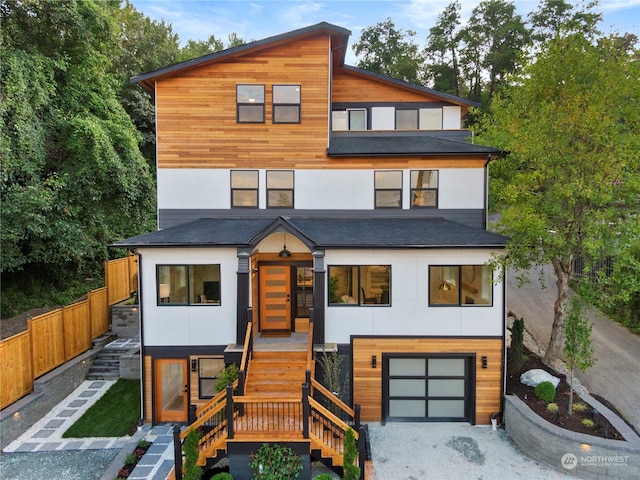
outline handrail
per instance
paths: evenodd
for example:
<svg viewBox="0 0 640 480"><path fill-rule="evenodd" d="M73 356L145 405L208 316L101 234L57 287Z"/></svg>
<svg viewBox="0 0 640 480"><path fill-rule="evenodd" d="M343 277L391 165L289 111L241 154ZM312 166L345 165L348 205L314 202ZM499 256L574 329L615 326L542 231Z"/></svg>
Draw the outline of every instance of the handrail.
<svg viewBox="0 0 640 480"><path fill-rule="evenodd" d="M196 429L204 424L208 420L226 407L226 401L221 401L210 410L207 415L199 418L194 422L187 427L190 427L181 432L180 439L184 440L188 434L190 429Z"/></svg>
<svg viewBox="0 0 640 480"><path fill-rule="evenodd" d="M239 370L244 371L246 367L248 359L248 355L251 353L249 349L252 330L252 322L248 322L245 337L242 357Z"/></svg>
<svg viewBox="0 0 640 480"><path fill-rule="evenodd" d="M323 385L314 378L312 378L311 383L313 388L319 391L326 397L331 400L331 402L339 407L352 418L356 416L354 410L340 400L337 396L332 393Z"/></svg>
<svg viewBox="0 0 640 480"><path fill-rule="evenodd" d="M226 397L226 392L227 391L223 390L219 392L205 404L199 407L196 411L196 419L198 419L202 416L206 415L208 410L213 408L221 401ZM235 380L232 385L235 389L238 385L238 380Z"/></svg>
<svg viewBox="0 0 640 480"><path fill-rule="evenodd" d="M344 432L352 427L346 423L324 407L318 402L312 398L309 398L309 404L313 409L321 414ZM354 435L357 440L359 432L354 430Z"/></svg>
<svg viewBox="0 0 640 480"><path fill-rule="evenodd" d="M312 362L313 356L313 322L310 322L309 325L308 341L307 360L307 371L311 371Z"/></svg>

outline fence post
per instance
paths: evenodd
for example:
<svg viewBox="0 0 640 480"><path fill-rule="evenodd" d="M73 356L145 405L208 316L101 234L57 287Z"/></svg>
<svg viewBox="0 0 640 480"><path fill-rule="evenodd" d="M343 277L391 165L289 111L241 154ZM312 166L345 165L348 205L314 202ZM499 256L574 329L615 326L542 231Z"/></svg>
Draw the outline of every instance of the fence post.
<svg viewBox="0 0 640 480"><path fill-rule="evenodd" d="M228 439L233 439L234 437L233 412L234 414L233 395L233 386L229 384L226 387L227 402L226 405L227 427L227 431Z"/></svg>
<svg viewBox="0 0 640 480"><path fill-rule="evenodd" d="M173 429L174 456L175 480L182 480L183 476L182 475L182 451L180 437L180 426L175 425Z"/></svg>
<svg viewBox="0 0 640 480"><path fill-rule="evenodd" d="M310 414L309 397L309 383L304 383L302 386L302 405L303 409L302 413L303 419L303 438L308 439L309 437L309 418Z"/></svg>
<svg viewBox="0 0 640 480"><path fill-rule="evenodd" d="M365 469L366 463L368 456L366 449L366 429L358 427L358 434L359 434L357 443L358 453L358 461L360 469L360 480L365 480Z"/></svg>
<svg viewBox="0 0 640 480"><path fill-rule="evenodd" d="M190 404L188 410L188 423L189 425L195 422L196 418L196 413L197 409L196 405Z"/></svg>
<svg viewBox="0 0 640 480"><path fill-rule="evenodd" d="M244 396L245 390L245 386L246 370L240 370L239 372L238 383L238 392L239 396ZM240 416L244 416L244 404L240 404L238 407L238 415Z"/></svg>
<svg viewBox="0 0 640 480"><path fill-rule="evenodd" d="M355 430L358 431L360 430L360 425L361 427L360 420L360 412L361 408L359 403L354 406L354 418Z"/></svg>

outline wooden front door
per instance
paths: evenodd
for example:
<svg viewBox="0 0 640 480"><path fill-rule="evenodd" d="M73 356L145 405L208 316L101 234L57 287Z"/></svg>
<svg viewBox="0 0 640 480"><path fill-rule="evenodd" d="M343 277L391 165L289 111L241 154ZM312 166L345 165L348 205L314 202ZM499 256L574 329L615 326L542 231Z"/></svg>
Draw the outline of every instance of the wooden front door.
<svg viewBox="0 0 640 480"><path fill-rule="evenodd" d="M157 359L155 363L155 410L156 422L187 422L188 397L187 378L187 359Z"/></svg>
<svg viewBox="0 0 640 480"><path fill-rule="evenodd" d="M291 331L291 284L290 275L291 267L288 265L260 265L260 323L261 331Z"/></svg>

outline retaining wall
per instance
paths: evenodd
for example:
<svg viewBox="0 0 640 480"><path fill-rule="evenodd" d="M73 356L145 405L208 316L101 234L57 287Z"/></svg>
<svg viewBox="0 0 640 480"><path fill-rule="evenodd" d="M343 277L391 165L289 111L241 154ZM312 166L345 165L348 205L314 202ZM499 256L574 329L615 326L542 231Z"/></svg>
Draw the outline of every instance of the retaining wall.
<svg viewBox="0 0 640 480"><path fill-rule="evenodd" d="M620 479L640 479L640 437L610 410L590 396L583 396L582 399L597 409L624 436L625 440L612 440L570 431L558 427L538 416L524 402L514 395L506 395L504 403L504 418L505 428L514 442L523 453L564 473L585 478L601 479L605 478Z"/></svg>

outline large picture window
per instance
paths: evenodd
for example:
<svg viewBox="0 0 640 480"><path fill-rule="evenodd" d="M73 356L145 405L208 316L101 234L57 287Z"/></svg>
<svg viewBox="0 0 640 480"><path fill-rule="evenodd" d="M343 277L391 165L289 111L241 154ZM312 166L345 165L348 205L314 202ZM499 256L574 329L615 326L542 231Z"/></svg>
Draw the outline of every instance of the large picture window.
<svg viewBox="0 0 640 480"><path fill-rule="evenodd" d="M301 85L273 85L273 114L272 123L300 123L301 119Z"/></svg>
<svg viewBox="0 0 640 480"><path fill-rule="evenodd" d="M294 204L294 172L291 170L274 170L266 172L267 192L267 208L293 208Z"/></svg>
<svg viewBox="0 0 640 480"><path fill-rule="evenodd" d="M391 265L363 265L361 266L329 266L329 305L390 305L390 285Z"/></svg>
<svg viewBox="0 0 640 480"><path fill-rule="evenodd" d="M367 109L347 109L345 110L336 110L332 111L332 130L337 131L343 131L352 130L356 131L363 130L367 130Z"/></svg>
<svg viewBox="0 0 640 480"><path fill-rule="evenodd" d="M239 84L237 87L237 123L265 123L265 89L264 85L255 85Z"/></svg>
<svg viewBox="0 0 640 480"><path fill-rule="evenodd" d="M220 265L158 265L157 270L157 284L158 304L162 306L167 305L220 305L221 301L220 280Z"/></svg>
<svg viewBox="0 0 640 480"><path fill-rule="evenodd" d="M375 208L402 208L402 171L374 171L375 195Z"/></svg>
<svg viewBox="0 0 640 480"><path fill-rule="evenodd" d="M258 208L258 186L259 182L257 170L237 170L235 171L231 171L231 206L234 208Z"/></svg>
<svg viewBox="0 0 640 480"><path fill-rule="evenodd" d="M458 306L481 305L488 306L493 304L492 294L493 290L492 273L491 269L485 265L455 265L451 266L429 266L429 305Z"/></svg>
<svg viewBox="0 0 640 480"><path fill-rule="evenodd" d="M434 170L415 170L410 173L411 189L411 208L437 207L438 203L438 171Z"/></svg>

